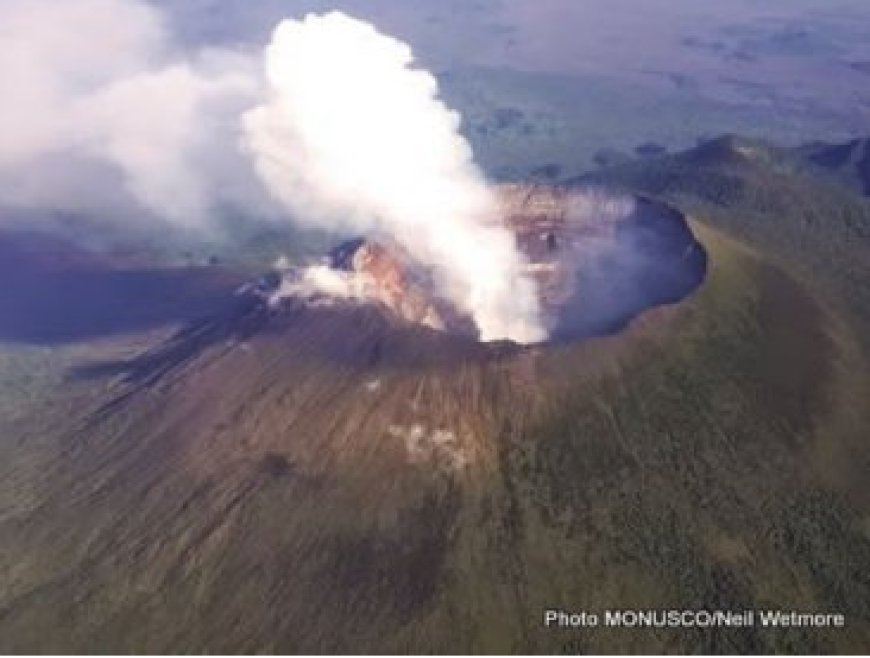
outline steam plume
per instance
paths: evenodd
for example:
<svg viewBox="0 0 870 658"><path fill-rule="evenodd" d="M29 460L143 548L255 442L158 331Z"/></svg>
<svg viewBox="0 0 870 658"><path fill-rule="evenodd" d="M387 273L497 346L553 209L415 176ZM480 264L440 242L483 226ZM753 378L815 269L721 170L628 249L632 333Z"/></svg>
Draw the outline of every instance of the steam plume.
<svg viewBox="0 0 870 658"><path fill-rule="evenodd" d="M253 60L233 51L213 49L189 52L175 43L159 10L140 0L1 0L0 5L0 148L0 205L16 208L59 209L105 218L160 219L181 227L209 228L216 211L224 205L251 208L266 199L261 187L239 149L239 115L257 101L262 84Z"/></svg>
<svg viewBox="0 0 870 658"><path fill-rule="evenodd" d="M439 101L437 80L427 72L414 67L410 46L376 31L370 24L336 13L280 22L266 52L266 73L271 92L267 101L243 115L246 138L257 169L270 191L300 219L328 229L384 234L399 243L422 264L432 267L443 293L474 318L483 340L506 339L532 343L544 338L534 285L522 272L523 260L509 231L500 224L497 204L472 160L470 147L458 132L460 117Z"/></svg>
<svg viewBox="0 0 870 658"><path fill-rule="evenodd" d="M64 210L105 220L130 219L166 221L182 229L213 230L223 210L258 218L286 216L324 228L390 238L433 272L441 293L475 318L482 339L508 338L529 343L544 338L533 283L522 274L523 263L510 233L500 224L496 204L458 131L459 117L439 100L437 81L427 72L414 68L409 46L379 33L370 25L338 13L281 22L266 53L266 81L260 63L246 54L225 49L189 49L176 42L158 8L141 0L1 0L0 5L0 126L0 221L7 219L6 209Z"/></svg>

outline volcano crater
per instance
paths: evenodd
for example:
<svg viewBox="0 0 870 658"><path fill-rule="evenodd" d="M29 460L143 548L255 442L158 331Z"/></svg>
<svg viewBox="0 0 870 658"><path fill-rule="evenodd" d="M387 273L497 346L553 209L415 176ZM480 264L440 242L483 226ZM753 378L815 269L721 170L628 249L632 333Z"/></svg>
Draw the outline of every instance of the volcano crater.
<svg viewBox="0 0 870 658"><path fill-rule="evenodd" d="M684 214L660 202L643 197L614 194L600 189L538 185L511 185L501 189L507 223L516 235L521 250L528 260L530 272L536 279L550 342L568 342L617 333L646 310L683 299L704 282L707 266L707 253L694 235Z"/></svg>
<svg viewBox="0 0 870 658"><path fill-rule="evenodd" d="M528 346L508 341L480 342L473 321L432 291L431 278L396 247L369 239L355 239L337 246L320 264L304 267L281 265L237 291L232 304L219 314L188 325L169 340L128 363L110 365L109 370L122 369L133 382L148 383L190 361L214 345L241 346L275 341L295 354L367 371L379 366L420 370L511 359L523 352L617 334L647 310L684 299L704 281L707 268L707 254L692 232L685 214L662 203L642 197L619 196L600 190L561 185L503 185L497 188L505 220L526 259L528 274L535 278L549 339L543 344ZM108 368L105 364L78 374L100 374Z"/></svg>
<svg viewBox="0 0 870 658"><path fill-rule="evenodd" d="M497 187L504 223L511 230L524 257L526 274L535 280L544 323L551 343L561 343L617 333L646 309L679 301L703 283L707 265L706 251L694 237L685 215L667 205L650 199L567 186L516 184ZM314 306L374 304L393 319L477 341L477 333L473 320L437 293L432 274L417 266L401 248L384 241L360 238L340 244L321 265L307 268L286 268L272 275L268 296L277 307L288 298Z"/></svg>

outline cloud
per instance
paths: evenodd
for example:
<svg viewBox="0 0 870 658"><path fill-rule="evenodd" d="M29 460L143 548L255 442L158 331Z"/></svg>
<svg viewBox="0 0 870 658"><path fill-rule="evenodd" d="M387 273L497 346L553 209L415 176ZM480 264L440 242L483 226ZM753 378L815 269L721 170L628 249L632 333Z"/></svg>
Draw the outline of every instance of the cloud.
<svg viewBox="0 0 870 658"><path fill-rule="evenodd" d="M0 76L3 100L0 109L0 201L7 206L50 207L127 216L144 213L189 227L204 226L210 213L223 204L264 203L264 198L237 146L239 138L238 114L260 93L260 79L253 59L243 54L224 51L185 52L175 46L158 10L136 0L5 0L0 7Z"/></svg>
<svg viewBox="0 0 870 658"><path fill-rule="evenodd" d="M513 237L501 221L498 203L473 161L470 147L459 132L460 117L439 99L437 81L431 74L416 67L409 45L382 34L369 24L336 12L280 22L265 55L270 95L266 102L246 113L243 120L249 146L259 172L274 196L298 217L319 228L385 235L409 252L418 262L431 268L443 294L474 318L483 340L507 339L530 343L544 338L534 285L523 273L524 262Z"/></svg>
<svg viewBox="0 0 870 658"><path fill-rule="evenodd" d="M160 220L184 229L214 230L222 215L292 219L321 229L387 237L432 272L440 293L474 318L483 340L506 339L530 343L545 338L533 282L523 272L524 263L511 233L501 224L498 205L459 132L460 117L441 102L436 78L415 66L409 45L378 32L372 25L336 12L280 22L263 61L249 53L225 49L186 49L175 43L159 10L139 0L4 0L0 7L0 93L0 206L71 211L116 221Z"/></svg>

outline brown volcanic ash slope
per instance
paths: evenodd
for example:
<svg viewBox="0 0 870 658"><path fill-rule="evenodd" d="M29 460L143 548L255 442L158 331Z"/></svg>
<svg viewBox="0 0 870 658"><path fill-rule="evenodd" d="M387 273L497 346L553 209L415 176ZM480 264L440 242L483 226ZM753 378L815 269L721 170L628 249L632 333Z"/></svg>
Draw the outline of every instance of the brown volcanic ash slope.
<svg viewBox="0 0 870 658"><path fill-rule="evenodd" d="M92 392L75 430L65 434L3 511L0 532L0 648L7 651L380 652L683 650L687 651L842 650L867 646L870 548L866 527L854 518L848 476L831 483L850 455L848 395L860 394L859 383L839 364L855 355L833 320L787 276L701 224L692 225L710 257L706 283L679 304L647 311L626 325L625 313L604 315L603 325L624 327L614 335L529 348L492 344L406 322L370 304L319 305L286 299L276 310L256 294L241 295L231 312L188 328L165 345L134 360L115 378L84 379L70 384ZM765 606L844 611L851 625L833 631L744 629L554 631L541 626L544 608L673 607L726 609ZM526 227L527 251L540 248L541 277L554 271L545 261L569 250L572 234L547 211L538 216L543 234ZM527 214L536 198L526 192L516 204Z"/></svg>

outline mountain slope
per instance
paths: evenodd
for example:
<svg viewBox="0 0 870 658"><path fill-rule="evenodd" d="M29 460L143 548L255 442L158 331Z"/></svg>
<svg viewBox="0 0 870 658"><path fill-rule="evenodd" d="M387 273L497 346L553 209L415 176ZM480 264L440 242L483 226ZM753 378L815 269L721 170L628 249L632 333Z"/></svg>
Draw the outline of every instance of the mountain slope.
<svg viewBox="0 0 870 658"><path fill-rule="evenodd" d="M43 420L52 430L36 454L23 445L9 451L0 525L0 649L8 651L287 652L702 652L854 652L870 643L870 486L866 481L870 381L861 283L866 206L849 192L783 171L725 145L603 172L590 182L627 187L672 200L693 212L692 230L709 255L705 284L679 303L646 311L616 335L526 349L506 344L487 345L400 323L372 307L290 305L286 313L266 316L256 304L196 325L115 368L80 368L66 391L79 395L78 407L44 408ZM844 613L845 629L545 629L543 610L560 607L574 611L625 608L793 609Z"/></svg>
<svg viewBox="0 0 870 658"><path fill-rule="evenodd" d="M818 294L824 301L848 317L858 336L870 350L870 331L870 288L866 285L870 272L870 200L860 197L848 188L827 178L814 177L796 165L794 153L758 142L731 136L711 141L686 152L649 161L636 161L584 177L583 181L641 191L677 204L757 249L762 254L794 275Z"/></svg>
<svg viewBox="0 0 870 658"><path fill-rule="evenodd" d="M795 156L799 157L806 168L815 173L824 173L828 172L836 179L866 196L870 196L870 138L852 140L847 143L834 145L821 143L808 145L794 150Z"/></svg>

